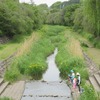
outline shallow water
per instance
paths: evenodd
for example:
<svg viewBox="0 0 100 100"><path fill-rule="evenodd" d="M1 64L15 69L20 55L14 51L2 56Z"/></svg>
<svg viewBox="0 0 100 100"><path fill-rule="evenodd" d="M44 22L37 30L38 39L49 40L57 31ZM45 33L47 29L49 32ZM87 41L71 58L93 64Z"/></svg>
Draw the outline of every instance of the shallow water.
<svg viewBox="0 0 100 100"><path fill-rule="evenodd" d="M43 80L46 81L61 81L60 74L60 72L58 68L57 67L56 63L55 62L55 58L58 52L58 51L57 47L54 52L54 54L50 55L47 59L48 67L47 71L43 74Z"/></svg>

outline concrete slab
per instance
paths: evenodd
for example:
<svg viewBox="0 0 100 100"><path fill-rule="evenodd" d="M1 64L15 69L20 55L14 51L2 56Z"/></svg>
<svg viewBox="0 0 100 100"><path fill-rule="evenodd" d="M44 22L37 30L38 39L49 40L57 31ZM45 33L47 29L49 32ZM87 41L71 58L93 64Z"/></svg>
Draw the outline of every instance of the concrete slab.
<svg viewBox="0 0 100 100"><path fill-rule="evenodd" d="M62 82L57 81L59 82L46 82L36 81L32 81L27 83L26 84L25 90L23 96L21 100L72 100L70 88L67 86L66 82L62 81Z"/></svg>
<svg viewBox="0 0 100 100"><path fill-rule="evenodd" d="M2 93L0 97L6 97L4 96L11 98L15 100L20 100L23 94L24 89L25 85L25 81L20 81L15 83L14 83L8 86L4 92Z"/></svg>

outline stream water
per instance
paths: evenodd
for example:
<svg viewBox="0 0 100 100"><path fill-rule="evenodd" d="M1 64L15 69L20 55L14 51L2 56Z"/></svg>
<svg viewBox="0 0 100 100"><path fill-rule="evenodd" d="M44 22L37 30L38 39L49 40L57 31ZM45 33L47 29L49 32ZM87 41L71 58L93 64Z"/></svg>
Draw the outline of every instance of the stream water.
<svg viewBox="0 0 100 100"><path fill-rule="evenodd" d="M58 51L57 47L54 52L55 53L51 55L47 58L48 68L46 72L46 73L43 74L43 80L46 81L61 81L60 74L59 76L60 72L58 68L57 67L57 66L55 62L55 58L58 52Z"/></svg>
<svg viewBox="0 0 100 100"><path fill-rule="evenodd" d="M65 81L61 81L60 74L59 76L60 72L57 67L55 62L55 58L58 52L58 51L57 47L54 51L54 53L47 58L48 67L47 71L43 74L43 76L42 80L35 81L35 80L27 82L25 86L25 90L24 92L21 100L72 100L71 93L71 92Z"/></svg>

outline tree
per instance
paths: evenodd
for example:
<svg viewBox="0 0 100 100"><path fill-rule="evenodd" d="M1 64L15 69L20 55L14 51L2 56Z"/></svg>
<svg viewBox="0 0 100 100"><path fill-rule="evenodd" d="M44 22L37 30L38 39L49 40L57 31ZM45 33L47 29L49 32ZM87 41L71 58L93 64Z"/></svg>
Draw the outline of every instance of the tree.
<svg viewBox="0 0 100 100"><path fill-rule="evenodd" d="M78 4L74 4L72 5L66 6L66 8L64 10L64 15L65 25L70 26L74 25L73 24L73 19L74 21L73 15L74 11L80 6Z"/></svg>
<svg viewBox="0 0 100 100"><path fill-rule="evenodd" d="M37 6L42 20L44 24L46 21L47 16L49 13L49 9L47 4L41 4Z"/></svg>
<svg viewBox="0 0 100 100"><path fill-rule="evenodd" d="M86 16L86 20L87 18L89 25L90 23L91 28L93 31L92 32L95 36L96 37L100 37L100 0L85 0L83 1L84 9L84 15ZM89 31L88 28L87 31ZM85 25L84 26L86 29ZM91 15L92 15L92 16L91 17Z"/></svg>
<svg viewBox="0 0 100 100"><path fill-rule="evenodd" d="M42 20L38 9L37 7L32 5L33 4L28 5L30 4L24 4L26 3L21 4L17 1L19 0L1 0L0 3L0 34L2 35L6 35L10 37L13 37L13 35L18 34L23 34L30 33L33 29L37 29L38 28L42 25L42 21L40 20Z"/></svg>
<svg viewBox="0 0 100 100"><path fill-rule="evenodd" d="M82 26L83 20L83 16L84 18L83 13L83 7L78 7L80 8L77 8L73 14L74 18L74 22L73 20L74 24L74 30L78 31L76 30L82 30L83 28L83 24Z"/></svg>

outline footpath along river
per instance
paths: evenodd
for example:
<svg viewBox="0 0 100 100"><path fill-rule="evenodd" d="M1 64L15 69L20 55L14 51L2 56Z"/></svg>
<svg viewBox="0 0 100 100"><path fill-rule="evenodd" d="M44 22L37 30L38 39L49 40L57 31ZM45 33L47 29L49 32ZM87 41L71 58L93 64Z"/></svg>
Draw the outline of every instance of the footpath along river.
<svg viewBox="0 0 100 100"><path fill-rule="evenodd" d="M71 92L70 88L69 88L64 80L61 80L59 73L60 75L60 73L57 67L55 62L55 58L58 52L58 51L57 47L54 52L54 54L50 55L47 59L48 67L47 71L43 74L43 76L42 80L36 81L35 80L27 82L25 86L25 90L24 92L21 100L72 100L71 93Z"/></svg>

